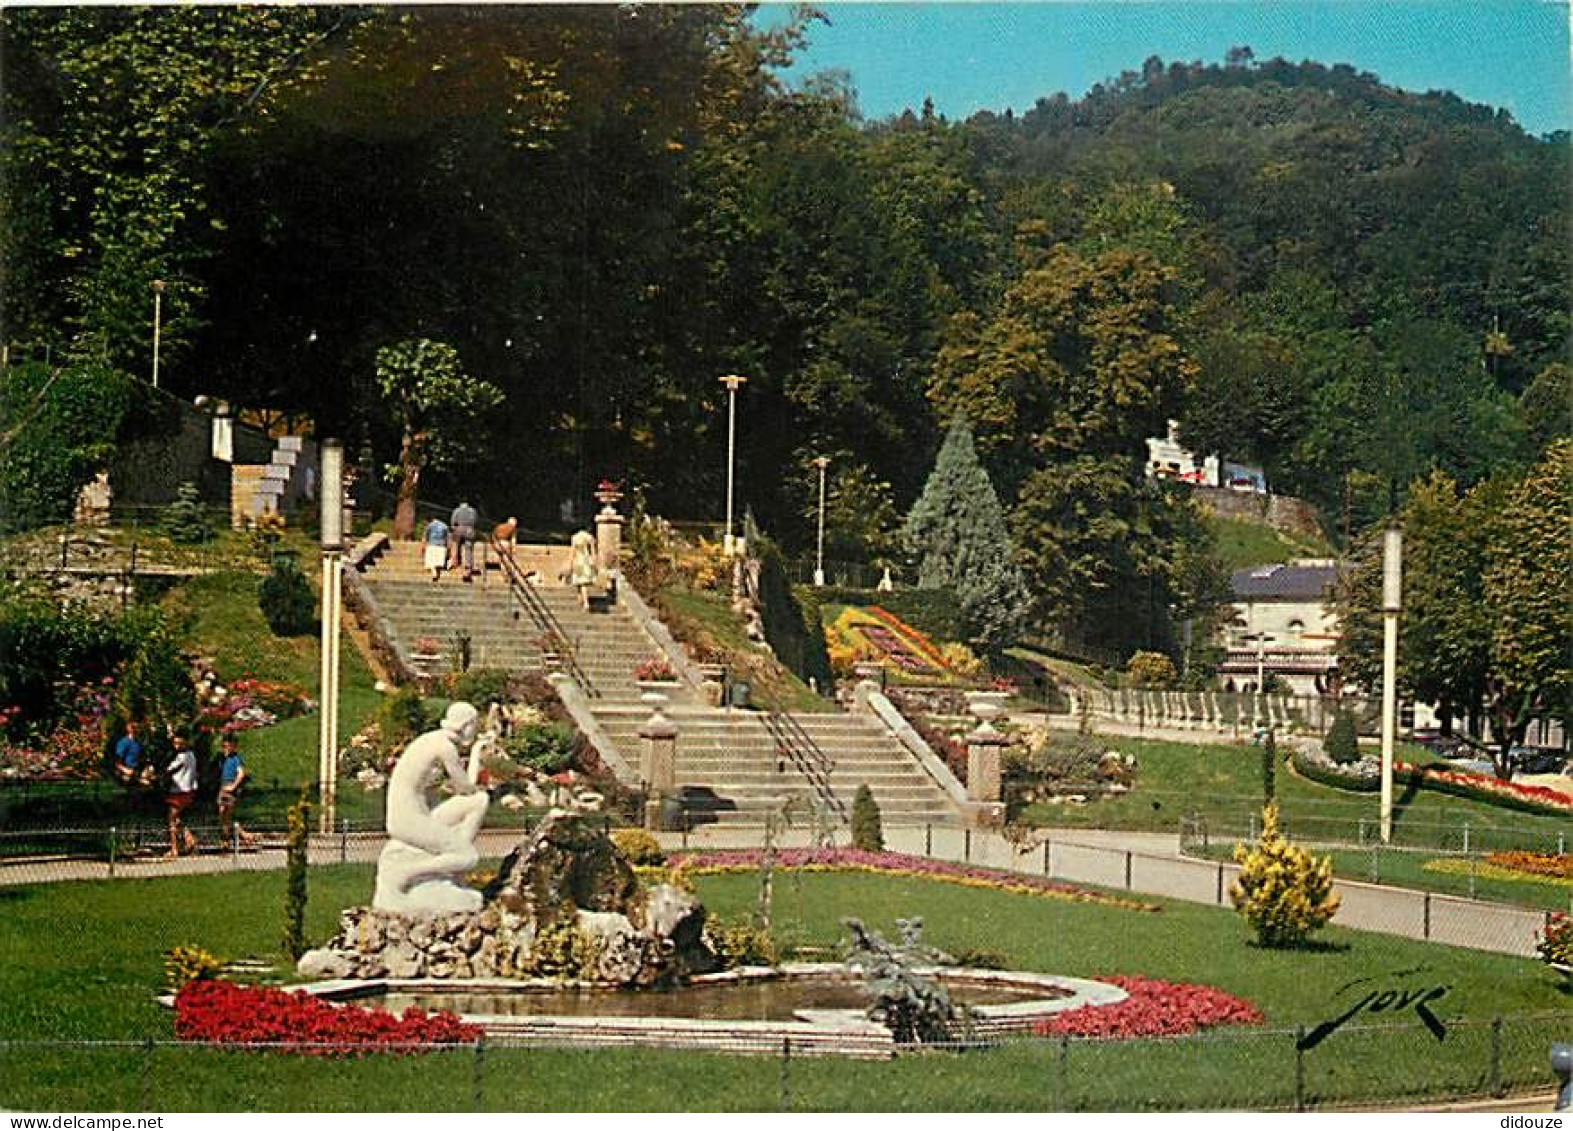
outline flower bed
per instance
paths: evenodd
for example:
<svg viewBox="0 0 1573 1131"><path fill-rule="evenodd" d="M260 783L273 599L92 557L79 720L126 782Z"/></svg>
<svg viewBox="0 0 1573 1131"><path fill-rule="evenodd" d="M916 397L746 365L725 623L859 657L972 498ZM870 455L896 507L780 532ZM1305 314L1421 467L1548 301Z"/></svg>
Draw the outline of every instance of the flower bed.
<svg viewBox="0 0 1573 1131"><path fill-rule="evenodd" d="M245 677L234 681L202 709L203 726L224 733L229 733L271 725L281 719L299 716L315 709L315 704L303 689L292 684Z"/></svg>
<svg viewBox="0 0 1573 1131"><path fill-rule="evenodd" d="M776 867L815 872L853 872L921 878L1001 891L1150 912L1161 911L1159 905L1087 889L1046 878L887 852L870 852L854 849L792 849L775 852L774 861ZM742 873L758 869L762 853L758 850L680 853L671 856L683 875Z"/></svg>
<svg viewBox="0 0 1573 1131"><path fill-rule="evenodd" d="M1476 878L1514 883L1543 884L1556 886L1573 887L1573 876L1563 876L1547 873L1537 873L1492 863L1489 858L1484 863L1465 858L1448 857L1427 861L1423 866L1424 871L1444 874L1472 876Z"/></svg>
<svg viewBox="0 0 1573 1131"><path fill-rule="evenodd" d="M1573 798L1547 787L1517 784L1482 775L1394 761L1394 782L1416 784L1420 787L1522 811L1540 814L1573 814ZM1380 788L1380 768L1368 759L1349 767L1340 767L1320 754L1297 750L1291 759L1295 770L1308 779L1334 788L1370 792Z"/></svg>
<svg viewBox="0 0 1573 1131"><path fill-rule="evenodd" d="M426 1047L478 1041L482 1031L447 1012L430 1013L413 1007L398 1016L384 1010L330 1004L309 994L212 980L190 981L175 997L175 1033L180 1040L230 1045L266 1045L302 1055L352 1056L375 1052L414 1052Z"/></svg>
<svg viewBox="0 0 1573 1131"><path fill-rule="evenodd" d="M1505 869L1560 879L1573 882L1573 854L1565 853L1555 854L1520 851L1500 851L1490 853L1487 859L1488 863Z"/></svg>
<svg viewBox="0 0 1573 1131"><path fill-rule="evenodd" d="M1124 988L1130 996L1117 1004L1068 1010L1036 1025L1035 1032L1041 1036L1065 1036L1111 1040L1181 1036L1221 1025L1261 1025L1264 1015L1251 1003L1210 986L1169 982L1129 976L1110 976L1097 979Z"/></svg>

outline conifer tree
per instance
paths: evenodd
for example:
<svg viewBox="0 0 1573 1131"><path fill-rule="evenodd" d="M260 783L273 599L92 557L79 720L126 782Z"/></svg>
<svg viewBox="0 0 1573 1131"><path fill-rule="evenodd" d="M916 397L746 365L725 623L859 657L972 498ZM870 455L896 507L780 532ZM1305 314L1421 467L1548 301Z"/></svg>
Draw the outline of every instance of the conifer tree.
<svg viewBox="0 0 1573 1131"><path fill-rule="evenodd" d="M902 532L907 549L917 560L918 586L925 588L949 588L955 593L970 642L992 653L1012 642L1025 622L1030 601L1025 580L1015 561L1015 548L1007 529L1005 511L976 454L971 426L959 416L950 428L923 491L908 516Z"/></svg>

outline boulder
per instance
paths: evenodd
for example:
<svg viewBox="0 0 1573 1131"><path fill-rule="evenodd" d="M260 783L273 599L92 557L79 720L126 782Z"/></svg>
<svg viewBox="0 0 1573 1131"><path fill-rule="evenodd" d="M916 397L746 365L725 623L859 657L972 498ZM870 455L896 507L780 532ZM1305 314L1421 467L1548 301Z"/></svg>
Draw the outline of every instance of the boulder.
<svg viewBox="0 0 1573 1131"><path fill-rule="evenodd" d="M540 926L568 918L577 910L611 912L631 916L639 910L640 885L632 867L613 844L599 819L554 809L530 835L504 859L497 877L485 892L486 902L527 918Z"/></svg>
<svg viewBox="0 0 1573 1131"><path fill-rule="evenodd" d="M297 963L297 973L302 977L309 979L338 979L350 977L355 972L355 965L346 955L327 947L311 949L303 954Z"/></svg>

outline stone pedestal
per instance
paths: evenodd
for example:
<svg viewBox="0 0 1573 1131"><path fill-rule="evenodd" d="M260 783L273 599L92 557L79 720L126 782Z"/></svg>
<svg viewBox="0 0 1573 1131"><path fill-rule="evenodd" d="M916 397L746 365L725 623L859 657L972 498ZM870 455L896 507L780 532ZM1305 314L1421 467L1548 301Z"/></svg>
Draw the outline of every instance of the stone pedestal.
<svg viewBox="0 0 1573 1131"><path fill-rule="evenodd" d="M595 518L596 531L597 564L601 570L609 572L617 569L620 561L621 531L625 520L609 504L603 506Z"/></svg>
<svg viewBox="0 0 1573 1131"><path fill-rule="evenodd" d="M644 817L645 827L653 832L661 827L661 804L664 798L675 796L677 791L675 765L678 727L659 710L666 697L658 694L648 694L643 698L660 700L653 704L653 713L640 728L639 735L641 740L640 773L648 792Z"/></svg>
<svg viewBox="0 0 1573 1131"><path fill-rule="evenodd" d="M990 726L984 725L968 736L968 770L967 793L970 802L1001 802L1001 767L1002 753L1009 740Z"/></svg>

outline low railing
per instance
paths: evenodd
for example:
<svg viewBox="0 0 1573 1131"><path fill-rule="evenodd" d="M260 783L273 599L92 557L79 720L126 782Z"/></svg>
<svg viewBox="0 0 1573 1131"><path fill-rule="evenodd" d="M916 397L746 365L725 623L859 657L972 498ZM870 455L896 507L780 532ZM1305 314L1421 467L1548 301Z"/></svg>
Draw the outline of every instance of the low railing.
<svg viewBox="0 0 1573 1131"><path fill-rule="evenodd" d="M843 824L847 819L846 805L835 795L830 778L836 764L791 714L783 712L773 712L762 717L766 727L777 747L778 755L785 755L813 788L820 802Z"/></svg>

